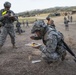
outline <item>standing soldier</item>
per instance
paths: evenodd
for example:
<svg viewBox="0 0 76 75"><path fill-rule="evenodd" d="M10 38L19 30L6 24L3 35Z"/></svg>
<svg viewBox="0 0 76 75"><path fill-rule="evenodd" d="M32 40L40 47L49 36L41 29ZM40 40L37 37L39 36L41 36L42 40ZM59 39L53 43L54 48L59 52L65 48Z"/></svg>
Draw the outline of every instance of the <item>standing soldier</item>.
<svg viewBox="0 0 76 75"><path fill-rule="evenodd" d="M67 16L69 22L70 19L70 15Z"/></svg>
<svg viewBox="0 0 76 75"><path fill-rule="evenodd" d="M68 21L66 17L64 17L64 18L65 30L69 30L69 23L68 25L69 21L69 19Z"/></svg>
<svg viewBox="0 0 76 75"><path fill-rule="evenodd" d="M28 19L26 22L26 27L29 27L28 23Z"/></svg>
<svg viewBox="0 0 76 75"><path fill-rule="evenodd" d="M22 25L23 23L23 27L25 27L25 22L23 20Z"/></svg>
<svg viewBox="0 0 76 75"><path fill-rule="evenodd" d="M62 41L61 43L62 36L58 34L58 32L52 28L50 28L46 25L45 25L39 21L35 22L33 27L31 31L31 32L36 34L38 38L39 36L39 39L42 39L45 46L39 45L41 46L35 47L33 48L36 48L42 51L43 55L42 56L44 60L48 63L52 63L57 62L62 60L63 61L64 60L66 55L66 51L64 47ZM30 38L34 40L36 40L35 37L36 36L31 36ZM37 40L38 40L38 39L37 38Z"/></svg>
<svg viewBox="0 0 76 75"><path fill-rule="evenodd" d="M70 17L70 22L72 22L73 21L73 17L71 15Z"/></svg>
<svg viewBox="0 0 76 75"><path fill-rule="evenodd" d="M17 20L17 17L16 17L14 12L11 10L10 11L11 3L9 2L5 2L4 5L4 9L0 10L0 20L3 24L3 25L0 38L0 48L3 46L7 36L7 34L9 34L11 38L11 42L13 46L13 48L17 48L15 45L15 38L14 27L13 22Z"/></svg>

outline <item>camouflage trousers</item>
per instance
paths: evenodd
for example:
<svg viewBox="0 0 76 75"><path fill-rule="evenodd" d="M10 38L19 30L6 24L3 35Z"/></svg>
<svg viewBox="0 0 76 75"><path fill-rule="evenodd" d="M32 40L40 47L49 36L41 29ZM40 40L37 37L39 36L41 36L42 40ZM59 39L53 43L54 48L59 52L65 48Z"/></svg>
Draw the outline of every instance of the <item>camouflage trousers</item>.
<svg viewBox="0 0 76 75"><path fill-rule="evenodd" d="M55 62L59 60L61 58L60 55L59 55L56 53L52 53L51 52L50 57L48 57L43 53L42 52L42 57L47 63L51 62Z"/></svg>
<svg viewBox="0 0 76 75"><path fill-rule="evenodd" d="M15 36L14 27L13 26L11 27L3 27L1 28L0 41L0 46L3 46L7 36L9 33L11 40L11 42L14 46L15 42Z"/></svg>
<svg viewBox="0 0 76 75"><path fill-rule="evenodd" d="M64 60L66 55L66 51L64 51L61 55L56 52L50 54L50 57L48 57L43 53L42 52L42 57L47 63L51 62L54 63L52 62L57 62L61 60L62 62Z"/></svg>

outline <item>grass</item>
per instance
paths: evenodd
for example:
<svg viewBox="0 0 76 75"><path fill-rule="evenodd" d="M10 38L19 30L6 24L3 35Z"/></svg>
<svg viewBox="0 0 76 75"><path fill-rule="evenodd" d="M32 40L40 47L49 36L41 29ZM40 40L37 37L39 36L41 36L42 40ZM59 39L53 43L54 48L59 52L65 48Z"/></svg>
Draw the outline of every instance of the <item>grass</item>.
<svg viewBox="0 0 76 75"><path fill-rule="evenodd" d="M37 19L45 19L48 15L50 13L45 13L47 14L43 14L37 15L33 17L19 17L19 20L22 24L23 20L25 22L28 20L29 23L31 23L35 21Z"/></svg>
<svg viewBox="0 0 76 75"><path fill-rule="evenodd" d="M24 18L19 18L19 20L22 24L23 20L25 22L28 20L29 23L33 22L37 19L33 17L26 17Z"/></svg>

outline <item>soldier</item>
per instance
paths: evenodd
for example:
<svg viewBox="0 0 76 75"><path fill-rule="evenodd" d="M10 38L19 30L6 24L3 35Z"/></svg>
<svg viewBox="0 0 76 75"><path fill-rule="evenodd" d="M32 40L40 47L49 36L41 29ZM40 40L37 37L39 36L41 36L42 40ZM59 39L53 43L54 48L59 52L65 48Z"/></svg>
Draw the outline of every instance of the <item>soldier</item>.
<svg viewBox="0 0 76 75"><path fill-rule="evenodd" d="M37 21L37 20L38 19L34 20Z"/></svg>
<svg viewBox="0 0 76 75"><path fill-rule="evenodd" d="M21 33L21 23L18 21L16 25L17 29L17 31L20 35Z"/></svg>
<svg viewBox="0 0 76 75"><path fill-rule="evenodd" d="M0 34L1 32L2 22L0 22Z"/></svg>
<svg viewBox="0 0 76 75"><path fill-rule="evenodd" d="M15 45L15 38L14 27L13 22L17 20L17 17L16 17L14 12L11 10L10 11L11 3L9 2L5 2L4 5L4 9L0 10L0 20L3 24L3 25L0 38L0 48L3 46L7 36L7 34L9 34L11 38L11 42L13 46L13 48L17 48Z"/></svg>
<svg viewBox="0 0 76 75"><path fill-rule="evenodd" d="M72 22L73 21L73 17L71 15L70 17L70 22Z"/></svg>
<svg viewBox="0 0 76 75"><path fill-rule="evenodd" d="M69 30L69 23L68 25L69 21L65 16L64 18L65 30Z"/></svg>
<svg viewBox="0 0 76 75"><path fill-rule="evenodd" d="M70 20L70 15L67 16L68 20L69 22Z"/></svg>
<svg viewBox="0 0 76 75"><path fill-rule="evenodd" d="M52 20L48 17L45 19L48 21L47 24L48 26L55 29L55 25L53 20Z"/></svg>
<svg viewBox="0 0 76 75"><path fill-rule="evenodd" d="M57 62L62 60L63 61L64 60L66 55L66 51L63 46L63 43L61 42L62 36L60 35L59 34L57 31L52 28L50 28L46 25L45 25L39 21L35 22L33 27L31 31L32 35L34 33L37 35L35 36L31 36L30 38L34 40L38 40L42 39L45 46L41 46L43 45L37 47L33 47L38 49L41 50L44 55L42 55L43 59L48 63L52 63Z"/></svg>
<svg viewBox="0 0 76 75"><path fill-rule="evenodd" d="M25 27L25 22L23 20L22 25L23 23L23 27Z"/></svg>
<svg viewBox="0 0 76 75"><path fill-rule="evenodd" d="M28 19L26 22L26 27L29 27L28 23Z"/></svg>

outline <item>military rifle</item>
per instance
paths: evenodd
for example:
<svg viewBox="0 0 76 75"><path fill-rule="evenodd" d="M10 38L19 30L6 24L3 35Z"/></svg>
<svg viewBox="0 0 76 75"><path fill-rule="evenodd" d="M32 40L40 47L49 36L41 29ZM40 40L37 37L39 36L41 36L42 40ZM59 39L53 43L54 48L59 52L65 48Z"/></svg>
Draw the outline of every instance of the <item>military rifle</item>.
<svg viewBox="0 0 76 75"><path fill-rule="evenodd" d="M64 44L64 48L74 57L74 61L76 62L76 56L73 52L63 40L61 38L61 42Z"/></svg>

